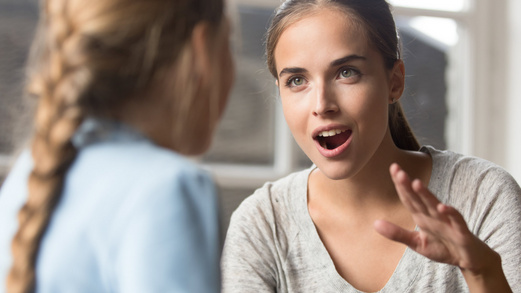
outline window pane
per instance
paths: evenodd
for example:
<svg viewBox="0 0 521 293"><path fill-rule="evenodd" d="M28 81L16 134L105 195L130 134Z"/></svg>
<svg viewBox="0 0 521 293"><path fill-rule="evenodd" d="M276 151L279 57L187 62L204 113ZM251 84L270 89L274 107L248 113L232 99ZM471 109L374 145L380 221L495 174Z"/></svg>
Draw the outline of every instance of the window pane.
<svg viewBox="0 0 521 293"><path fill-rule="evenodd" d="M210 152L205 157L205 162L248 164L260 164L267 165L273 163L274 151L274 124L276 88L274 82L265 65L263 41L267 25L273 11L270 9L239 6L238 10L240 17L240 28L234 28L240 32L240 48L235 57L236 67L236 79L228 107L219 127Z"/></svg>
<svg viewBox="0 0 521 293"><path fill-rule="evenodd" d="M398 6L414 8L428 9L448 11L461 11L464 9L466 2L465 0L392 0L388 1L394 6Z"/></svg>
<svg viewBox="0 0 521 293"><path fill-rule="evenodd" d="M455 46L458 42L459 38L457 30L457 24L454 20L450 19L441 18L433 17L414 17L408 21L408 25L414 29L419 33L423 34L427 37L433 40L439 42L445 47Z"/></svg>
<svg viewBox="0 0 521 293"><path fill-rule="evenodd" d="M29 46L37 20L37 4L24 1L11 0L0 2L0 114L0 154L10 155L17 146L27 130L29 112L27 108L26 102L22 96L23 90L24 69Z"/></svg>
<svg viewBox="0 0 521 293"><path fill-rule="evenodd" d="M403 57L406 69L406 89L401 101L406 115L421 144L428 144L438 148L447 148L447 139L451 136L447 133L449 113L455 110L452 105L451 96L461 97L461 88L454 87L461 83L454 80L458 76L451 73L458 69L450 65L456 53L455 48L459 41L457 24L452 20L448 19L420 17L408 18L398 17L397 21L403 46ZM449 126L454 129L454 124Z"/></svg>

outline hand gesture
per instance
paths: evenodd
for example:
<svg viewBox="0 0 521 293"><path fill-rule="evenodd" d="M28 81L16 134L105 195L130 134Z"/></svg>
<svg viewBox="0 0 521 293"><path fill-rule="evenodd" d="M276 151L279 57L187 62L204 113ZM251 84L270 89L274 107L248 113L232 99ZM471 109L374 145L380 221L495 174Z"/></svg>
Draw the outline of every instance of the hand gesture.
<svg viewBox="0 0 521 293"><path fill-rule="evenodd" d="M492 286L498 289L498 280L505 290L496 292L509 292L509 288L502 270L500 256L482 241L470 232L463 217L456 209L440 202L422 183L419 179L411 180L407 174L396 163L390 167L390 173L400 199L404 205L411 213L414 221L420 230L410 231L389 222L382 220L376 221L374 225L377 232L389 239L403 243L418 253L432 260L457 266L461 269L470 288L476 289L481 292L486 292L485 288Z"/></svg>

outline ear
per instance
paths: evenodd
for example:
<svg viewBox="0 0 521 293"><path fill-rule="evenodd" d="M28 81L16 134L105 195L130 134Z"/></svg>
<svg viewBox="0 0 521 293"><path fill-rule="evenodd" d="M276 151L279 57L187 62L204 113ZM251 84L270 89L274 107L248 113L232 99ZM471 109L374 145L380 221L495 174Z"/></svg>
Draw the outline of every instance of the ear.
<svg viewBox="0 0 521 293"><path fill-rule="evenodd" d="M202 82L205 86L210 80L212 71L208 69L211 68L211 59L212 57L210 53L210 25L206 22L200 22L196 24L192 32L191 39L191 44L193 51L193 59L194 70L198 75Z"/></svg>
<svg viewBox="0 0 521 293"><path fill-rule="evenodd" d="M405 69L403 61L401 59L396 61L390 75L390 94L389 98L391 103L395 103L394 102L399 100L403 93L405 86Z"/></svg>

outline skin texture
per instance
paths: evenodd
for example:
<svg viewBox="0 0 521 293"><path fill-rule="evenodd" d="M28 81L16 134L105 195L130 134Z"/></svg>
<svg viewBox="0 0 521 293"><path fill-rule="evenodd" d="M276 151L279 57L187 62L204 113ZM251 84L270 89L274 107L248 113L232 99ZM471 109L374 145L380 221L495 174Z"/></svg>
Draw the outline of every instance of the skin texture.
<svg viewBox="0 0 521 293"><path fill-rule="evenodd" d="M433 260L459 266L472 292L493 292L486 290L495 288L496 292L510 292L501 267L499 255L470 233L461 215L451 207L441 204L424 186L428 186L433 160L426 154L398 149L393 143L388 126L388 105L400 98L404 88L404 67L401 59L389 70L385 68L381 54L365 38L359 27L350 22L348 16L338 11L323 8L305 16L291 25L282 34L274 51L281 100L286 121L297 143L318 168L310 174L308 190L308 208L321 239L329 253L339 274L356 288L370 293L382 289L394 271L407 245L419 253ZM316 141L317 131L337 129L351 133L341 152L325 155ZM411 231L417 226L421 228L419 232Z"/></svg>
<svg viewBox="0 0 521 293"><path fill-rule="evenodd" d="M356 175L371 158L384 139L388 140L387 121L387 110L390 97L391 85L390 74L383 70L382 59L378 52L370 47L367 41L358 37L358 30L350 30L344 33L344 28L348 21L341 17L341 25L330 25L318 16L308 18L291 26L282 34L275 51L275 56L279 78L279 87L286 120L297 142L302 149L327 177L335 180ZM318 127L329 127L352 130L352 143L344 153L334 158L324 158L318 151L312 139L313 133ZM334 66L330 63L348 57L353 60ZM296 74L286 73L301 67L305 70ZM314 28L328 26L322 31ZM351 46L344 46L347 42Z"/></svg>

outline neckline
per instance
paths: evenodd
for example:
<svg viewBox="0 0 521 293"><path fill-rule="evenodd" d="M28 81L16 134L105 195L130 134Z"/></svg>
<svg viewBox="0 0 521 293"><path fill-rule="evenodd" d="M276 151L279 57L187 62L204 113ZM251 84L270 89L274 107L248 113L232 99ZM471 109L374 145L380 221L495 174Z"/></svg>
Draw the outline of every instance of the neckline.
<svg viewBox="0 0 521 293"><path fill-rule="evenodd" d="M99 142L108 140L115 141L147 141L148 139L142 134L131 126L119 121L94 117L88 117L79 126L72 138L72 143L76 148L80 149Z"/></svg>
<svg viewBox="0 0 521 293"><path fill-rule="evenodd" d="M302 176L297 185L306 187L296 189L296 210L297 220L304 237L313 244L313 246L318 248L317 256L322 259L327 259L327 268L330 278L329 283L337 290L342 290L343 292L358 293L363 293L363 291L358 290L343 278L337 271L333 261L319 235L311 216L307 205L309 176L317 167L314 165L301 173ZM391 276L383 288L378 291L382 293L389 292L397 292L396 290L406 291L407 288L411 287L422 270L422 265L411 267L411 263L419 264L430 261L426 258L407 247L404 252ZM432 159L432 168L428 187L431 191L437 176L438 166L433 147L424 146L419 150L430 155ZM416 226L415 230L420 229Z"/></svg>

